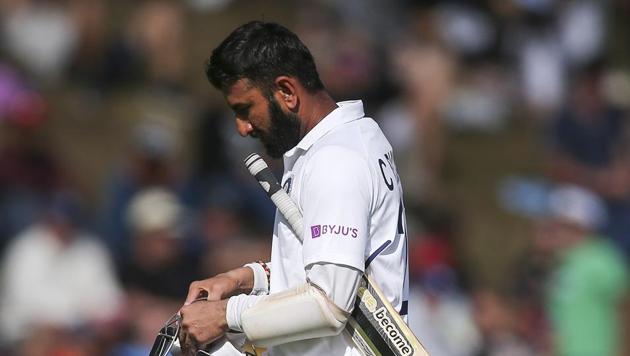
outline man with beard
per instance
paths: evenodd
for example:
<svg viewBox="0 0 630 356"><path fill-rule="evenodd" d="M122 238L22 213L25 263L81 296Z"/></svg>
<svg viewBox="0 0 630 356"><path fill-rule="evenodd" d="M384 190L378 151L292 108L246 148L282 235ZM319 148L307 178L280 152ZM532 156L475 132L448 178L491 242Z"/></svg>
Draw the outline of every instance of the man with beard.
<svg viewBox="0 0 630 356"><path fill-rule="evenodd" d="M394 162L391 146L376 123L364 115L362 101L335 102L327 92L319 78L312 55L295 34L278 24L255 21L245 24L234 31L213 51L206 68L207 77L214 87L222 91L228 104L234 110L237 129L241 135L259 138L270 156L284 160L282 184L303 214L304 241L300 242L283 216L276 214L270 263L258 262L191 284L185 305L181 310L183 324L179 342L193 349L204 346L231 330L243 332L254 344L266 346L268 355L356 355L360 351L341 334L352 308L362 273L366 272L378 284L393 307L406 317L408 288L406 228L401 186ZM201 297L206 300L192 303Z"/></svg>

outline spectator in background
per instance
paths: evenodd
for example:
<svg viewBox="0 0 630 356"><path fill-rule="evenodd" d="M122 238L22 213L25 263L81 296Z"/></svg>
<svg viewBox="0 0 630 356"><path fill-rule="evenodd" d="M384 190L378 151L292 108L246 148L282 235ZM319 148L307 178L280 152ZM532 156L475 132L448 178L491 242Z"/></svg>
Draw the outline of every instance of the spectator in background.
<svg viewBox="0 0 630 356"><path fill-rule="evenodd" d="M161 187L150 187L141 190L133 196L126 211L126 215L131 229L131 254L121 270L120 274L127 293L128 319L131 332L126 340L113 353L118 356L144 355L148 354L156 333L165 321L179 308L187 293L189 284L200 277L197 262L186 253L186 237L183 227L184 209L173 192Z"/></svg>
<svg viewBox="0 0 630 356"><path fill-rule="evenodd" d="M556 355L562 356L599 355L618 355L621 349L620 307L626 292L628 275L622 255L607 241L595 235L597 228L605 218L605 212L603 204L599 198L590 192L577 186L562 186L550 192L546 239L538 242L546 245L545 249L553 251L557 260L549 288L548 310L551 320Z"/></svg>
<svg viewBox="0 0 630 356"><path fill-rule="evenodd" d="M44 83L56 84L63 78L61 74L69 62L71 54L76 44L78 35L77 30L71 19L68 7L61 2L45 0L41 1L28 0L24 1L3 1L0 5L0 20L5 21L0 31L0 37L8 55L23 67L28 73Z"/></svg>
<svg viewBox="0 0 630 356"><path fill-rule="evenodd" d="M77 33L65 68L69 79L95 89L109 89L125 86L138 86L178 91L184 89L182 79L187 50L184 44L184 13L178 2L160 0L143 2L130 5L131 15L123 31L108 33L107 22L111 4L101 0L89 1L71 1L68 9L71 16L66 21Z"/></svg>
<svg viewBox="0 0 630 356"><path fill-rule="evenodd" d="M441 198L440 185L445 146L445 136L443 132L442 111L452 88L455 68L455 61L450 53L436 45L421 45L413 44L392 51L394 65L393 73L402 88L401 96L387 103L375 117L390 141L397 155L398 168L403 181L408 183L405 192L405 205L413 210L429 206ZM412 218L410 224L414 223Z"/></svg>
<svg viewBox="0 0 630 356"><path fill-rule="evenodd" d="M103 0L77 0L69 2L72 18L72 22L78 33L78 37L66 70L67 80L82 85L89 89L100 90L115 88L122 85L129 84L142 79L144 73L138 53L134 51L133 47L118 30L110 33L108 19L111 15L110 10L111 4Z"/></svg>
<svg viewBox="0 0 630 356"><path fill-rule="evenodd" d="M630 252L630 167L627 150L628 128L626 121L627 113L609 104L603 90L602 79L605 69L603 62L594 62L579 73L569 103L565 106L552 124L551 135L552 144L549 165L550 175L557 181L577 184L594 192L604 198L608 216L608 221L604 228L605 235L611 237L624 251L627 256Z"/></svg>
<svg viewBox="0 0 630 356"><path fill-rule="evenodd" d="M524 1L512 1L520 16L507 24L505 49L517 58L522 96L531 117L545 120L559 108L566 99L572 84L568 81L571 75L570 71L579 68L603 55L604 43L607 28L606 24L605 7L611 5L605 2L589 0L575 1L554 1L550 0Z"/></svg>
<svg viewBox="0 0 630 356"><path fill-rule="evenodd" d="M130 251L129 243L132 239L132 232L125 215L131 200L136 194L146 188L153 187L161 187L171 191L176 191L179 196L185 195L186 183L175 161L179 147L179 142L176 135L164 125L151 121L146 121L136 126L130 148L122 167L115 172L106 190L106 206L103 215L103 229L106 241L118 264L128 259Z"/></svg>
<svg viewBox="0 0 630 356"><path fill-rule="evenodd" d="M396 18L389 10L396 8L396 4L390 2L376 10L374 1L361 0L363 1L329 2L303 2L298 5L296 13L296 31L311 50L317 61L318 70L323 81L334 97L340 100L349 100L357 97L361 97L368 111L380 104L390 94L386 76L387 72L382 45L379 40L389 36L385 27L374 25L378 23L386 23ZM373 26L367 29L359 18L374 17L375 13L377 19L369 21ZM329 46L334 42L344 43L344 46ZM366 6L373 6L366 12Z"/></svg>
<svg viewBox="0 0 630 356"><path fill-rule="evenodd" d="M453 272L447 266L431 270L431 275L424 278L420 285L416 284L410 288L410 307L409 322L411 328L430 354L448 356L474 356L481 345L481 336L473 318L473 309L468 296L457 290L453 280Z"/></svg>
<svg viewBox="0 0 630 356"><path fill-rule="evenodd" d="M410 277L412 282L410 286L409 323L411 329L416 334L430 354L445 356L470 356L475 355L481 345L481 336L473 317L473 310L471 300L462 286L462 279L452 242L450 229L452 221L442 218L441 221L436 220L431 227L431 232L412 240L410 247Z"/></svg>
<svg viewBox="0 0 630 356"><path fill-rule="evenodd" d="M179 202L175 194L163 188L155 187L149 187L138 192L131 200L126 214L129 221L132 233L132 253L120 276L129 291L152 295L161 298L180 300L185 297L190 283L199 277L195 262L186 253L185 245L184 216L184 208Z"/></svg>
<svg viewBox="0 0 630 356"><path fill-rule="evenodd" d="M46 197L54 191L62 181L62 173L50 143L45 136L42 129L48 118L47 103L39 92L29 87L23 78L9 66L0 64L0 254L11 237L35 221L40 213Z"/></svg>
<svg viewBox="0 0 630 356"><path fill-rule="evenodd" d="M518 62L518 73L520 81L520 90L530 116L537 119L546 118L560 106L566 95L566 63L563 58L562 46L557 37L555 30L555 15L553 1L542 0L544 1L518 1L522 12L521 18L514 33L507 33L512 36L510 44L516 43L514 50Z"/></svg>
<svg viewBox="0 0 630 356"><path fill-rule="evenodd" d="M548 232L543 223L537 223L534 227L532 247L523 252L523 257L516 262L517 267L508 284L509 297L513 302L513 308L518 315L518 332L530 347L538 355L550 355L552 351L551 328L547 310L547 290L551 273L553 269L554 252L546 248L545 243L538 243L538 241L546 241Z"/></svg>
<svg viewBox="0 0 630 356"><path fill-rule="evenodd" d="M20 354L45 339L45 335L97 334L105 330L98 327L108 322L116 320L122 301L122 294L106 249L92 234L81 229L80 209L77 197L70 193L57 192L50 201L44 218L16 236L8 248L2 265L2 284L0 288L0 325L4 341L16 347L14 354ZM63 348L64 337L59 337L59 343L52 342L52 348L47 351L52 352L57 345Z"/></svg>
<svg viewBox="0 0 630 356"><path fill-rule="evenodd" d="M146 83L155 88L170 90L174 93L183 89L182 82L187 50L184 45L185 31L185 23L184 12L179 2L164 0L139 2L128 25L128 42L135 54L141 61L146 71L143 78Z"/></svg>
<svg viewBox="0 0 630 356"><path fill-rule="evenodd" d="M478 288L474 293L473 299L475 320L483 339L482 345L475 355L486 356L551 355L550 327L546 310L547 302L547 287L551 268L552 253L545 243L536 243L540 241L547 241L547 231L537 224L534 239L533 248L523 252L523 257L514 263L517 268L511 273L508 282L501 288ZM531 206L538 213L544 214L544 201L541 197L541 205ZM518 210L512 206L513 211L532 217L541 215L527 215L533 210ZM530 196L536 194L530 189L526 191ZM540 195L547 198L546 191Z"/></svg>
<svg viewBox="0 0 630 356"><path fill-rule="evenodd" d="M501 294L491 290L481 289L475 292L474 299L475 319L483 338L482 346L475 355L482 356L534 356L536 354L532 348L526 341L519 332L519 324L521 321L515 307L514 300L509 296Z"/></svg>

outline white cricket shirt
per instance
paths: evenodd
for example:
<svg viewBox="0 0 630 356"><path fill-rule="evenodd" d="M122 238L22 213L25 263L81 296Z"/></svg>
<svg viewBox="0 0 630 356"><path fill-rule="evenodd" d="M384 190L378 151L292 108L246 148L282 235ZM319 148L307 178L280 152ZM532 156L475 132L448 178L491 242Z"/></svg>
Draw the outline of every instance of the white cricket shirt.
<svg viewBox="0 0 630 356"><path fill-rule="evenodd" d="M362 101L338 102L338 107L321 121L291 150L284 154L284 170L282 184L302 211L304 244L300 243L287 222L280 214L276 214L272 248L270 293L280 292L303 284L306 280L305 268L316 263L329 263L348 266L363 271L368 263L367 273L373 278L396 309L406 316L408 287L406 227L400 181L395 167L391 146L374 120L364 116ZM305 340L276 346L269 349L269 355L359 355L358 351L351 346L343 335L333 337Z"/></svg>

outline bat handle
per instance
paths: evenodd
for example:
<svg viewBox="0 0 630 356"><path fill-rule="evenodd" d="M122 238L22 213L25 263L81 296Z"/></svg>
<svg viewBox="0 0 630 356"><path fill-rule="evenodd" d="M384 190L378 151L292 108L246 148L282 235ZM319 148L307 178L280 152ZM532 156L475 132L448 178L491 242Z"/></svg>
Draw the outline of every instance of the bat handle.
<svg viewBox="0 0 630 356"><path fill-rule="evenodd" d="M257 153L252 153L244 160L245 164L249 171L257 180L276 206L281 214L288 222L291 228L301 242L303 241L303 232L302 215L298 207L288 194L282 189L277 179L273 174L265 161Z"/></svg>
<svg viewBox="0 0 630 356"><path fill-rule="evenodd" d="M245 160L245 164L251 175L255 177L255 178L267 194L270 197L282 189L278 181L271 170L268 166L266 162L256 153L251 153Z"/></svg>
<svg viewBox="0 0 630 356"><path fill-rule="evenodd" d="M280 190L271 196L271 199L278 209L288 222L292 230L296 235L301 242L303 242L303 230L302 215L299 209L288 194L284 190Z"/></svg>

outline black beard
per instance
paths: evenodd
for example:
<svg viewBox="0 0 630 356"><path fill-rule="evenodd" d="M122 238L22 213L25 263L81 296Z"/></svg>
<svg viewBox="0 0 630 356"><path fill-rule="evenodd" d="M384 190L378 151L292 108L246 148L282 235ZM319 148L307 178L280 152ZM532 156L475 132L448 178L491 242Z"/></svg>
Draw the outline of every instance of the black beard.
<svg viewBox="0 0 630 356"><path fill-rule="evenodd" d="M300 139L300 121L297 115L293 113L285 113L281 108L274 98L269 98L269 108L270 124L269 129L265 132L259 130L256 134L265 148L268 155L274 159L281 158L283 154L297 145Z"/></svg>

